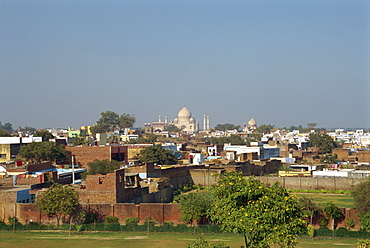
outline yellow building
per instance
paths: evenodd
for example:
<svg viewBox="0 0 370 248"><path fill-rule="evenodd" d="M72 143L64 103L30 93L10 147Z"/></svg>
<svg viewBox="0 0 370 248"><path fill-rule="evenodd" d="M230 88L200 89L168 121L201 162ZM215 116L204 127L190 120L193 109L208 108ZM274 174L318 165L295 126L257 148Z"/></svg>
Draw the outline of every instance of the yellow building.
<svg viewBox="0 0 370 248"><path fill-rule="evenodd" d="M10 146L12 145L8 144L0 144L0 163L4 163L11 160L11 151Z"/></svg>

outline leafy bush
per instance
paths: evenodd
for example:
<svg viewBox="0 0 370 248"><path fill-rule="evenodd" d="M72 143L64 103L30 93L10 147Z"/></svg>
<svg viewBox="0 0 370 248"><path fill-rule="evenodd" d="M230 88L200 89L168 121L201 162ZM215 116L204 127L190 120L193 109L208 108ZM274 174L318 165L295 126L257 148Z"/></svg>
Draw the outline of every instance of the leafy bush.
<svg viewBox="0 0 370 248"><path fill-rule="evenodd" d="M358 240L357 244L358 246L358 248L370 248L370 240Z"/></svg>
<svg viewBox="0 0 370 248"><path fill-rule="evenodd" d="M126 225L129 224L138 224L138 223L140 219L136 217L130 217L132 218L127 218L125 221Z"/></svg>
<svg viewBox="0 0 370 248"><path fill-rule="evenodd" d="M347 218L346 223L347 228L353 228L355 225L354 219L352 218Z"/></svg>
<svg viewBox="0 0 370 248"><path fill-rule="evenodd" d="M328 220L326 218L322 217L319 221L320 228L323 228L321 229L326 228L327 228Z"/></svg>
<svg viewBox="0 0 370 248"><path fill-rule="evenodd" d="M363 230L370 230L370 213L367 213L365 214L360 217L361 226Z"/></svg>
<svg viewBox="0 0 370 248"><path fill-rule="evenodd" d="M186 248L230 248L224 243L210 243L202 237L199 237L199 238L186 246Z"/></svg>
<svg viewBox="0 0 370 248"><path fill-rule="evenodd" d="M105 224L118 223L119 223L119 219L116 217L111 216L107 216L104 221Z"/></svg>

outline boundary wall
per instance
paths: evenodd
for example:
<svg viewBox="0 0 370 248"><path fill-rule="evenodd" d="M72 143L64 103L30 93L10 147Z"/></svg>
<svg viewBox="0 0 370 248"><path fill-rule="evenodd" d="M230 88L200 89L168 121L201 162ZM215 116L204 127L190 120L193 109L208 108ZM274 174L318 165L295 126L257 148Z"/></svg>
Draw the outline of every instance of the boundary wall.
<svg viewBox="0 0 370 248"><path fill-rule="evenodd" d="M280 183L282 187L289 189L315 190L321 190L319 189L328 190L351 190L352 186L356 185L364 181L359 179L335 178L324 178L302 177L254 177L264 183L268 183L272 184L276 182Z"/></svg>

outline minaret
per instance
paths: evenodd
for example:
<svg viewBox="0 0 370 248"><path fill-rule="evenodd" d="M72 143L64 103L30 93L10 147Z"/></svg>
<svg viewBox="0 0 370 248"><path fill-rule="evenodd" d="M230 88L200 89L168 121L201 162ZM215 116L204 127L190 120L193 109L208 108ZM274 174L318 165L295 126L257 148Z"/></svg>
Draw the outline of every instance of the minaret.
<svg viewBox="0 0 370 248"><path fill-rule="evenodd" d="M207 129L207 117L208 116L204 115L203 120L203 130L206 131Z"/></svg>
<svg viewBox="0 0 370 248"><path fill-rule="evenodd" d="M162 122L161 119L161 115L159 115L159 117L158 122Z"/></svg>
<svg viewBox="0 0 370 248"><path fill-rule="evenodd" d="M164 120L165 124L169 123L168 122L168 117L166 115Z"/></svg>
<svg viewBox="0 0 370 248"><path fill-rule="evenodd" d="M207 116L207 131L210 130L210 116Z"/></svg>

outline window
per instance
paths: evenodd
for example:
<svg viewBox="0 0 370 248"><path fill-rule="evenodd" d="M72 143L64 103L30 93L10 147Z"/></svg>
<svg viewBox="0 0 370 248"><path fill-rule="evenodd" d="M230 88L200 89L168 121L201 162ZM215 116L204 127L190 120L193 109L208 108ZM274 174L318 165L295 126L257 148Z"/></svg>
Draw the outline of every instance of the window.
<svg viewBox="0 0 370 248"><path fill-rule="evenodd" d="M4 158L6 158L6 154L0 154L0 158L6 159Z"/></svg>

